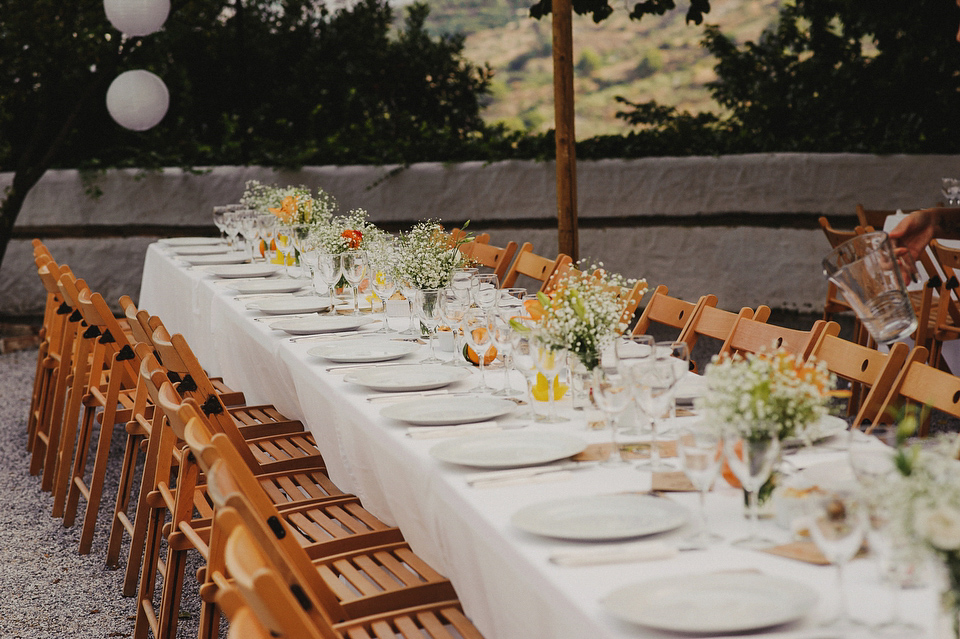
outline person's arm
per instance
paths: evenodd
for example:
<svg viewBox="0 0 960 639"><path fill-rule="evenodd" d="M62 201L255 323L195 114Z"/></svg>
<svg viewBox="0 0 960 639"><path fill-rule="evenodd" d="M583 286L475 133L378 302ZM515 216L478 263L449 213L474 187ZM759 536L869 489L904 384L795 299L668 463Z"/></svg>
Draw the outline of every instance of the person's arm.
<svg viewBox="0 0 960 639"><path fill-rule="evenodd" d="M939 207L915 211L906 216L888 235L895 245L895 253L900 262L906 276L910 279L915 279L916 271L915 263L934 237L950 239L960 239L960 209Z"/></svg>

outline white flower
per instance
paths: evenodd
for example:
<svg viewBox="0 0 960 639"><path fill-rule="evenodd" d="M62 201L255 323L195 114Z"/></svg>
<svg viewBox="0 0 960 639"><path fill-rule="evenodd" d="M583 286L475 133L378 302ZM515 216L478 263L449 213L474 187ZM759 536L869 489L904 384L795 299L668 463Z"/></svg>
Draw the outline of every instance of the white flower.
<svg viewBox="0 0 960 639"><path fill-rule="evenodd" d="M917 515L916 529L919 534L932 546L936 549L946 551L960 550L960 509L951 505L939 504L934 508L920 511Z"/></svg>

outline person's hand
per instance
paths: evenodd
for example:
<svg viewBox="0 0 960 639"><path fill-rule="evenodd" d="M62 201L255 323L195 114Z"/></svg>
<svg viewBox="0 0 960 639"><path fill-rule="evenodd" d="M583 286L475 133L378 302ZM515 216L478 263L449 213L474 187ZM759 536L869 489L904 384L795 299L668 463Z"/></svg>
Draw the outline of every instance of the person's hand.
<svg viewBox="0 0 960 639"><path fill-rule="evenodd" d="M916 282L917 276L916 262L934 237L939 215L935 209L924 209L911 213L898 223L896 227L890 231L889 236L894 245L895 254L900 264L905 279Z"/></svg>

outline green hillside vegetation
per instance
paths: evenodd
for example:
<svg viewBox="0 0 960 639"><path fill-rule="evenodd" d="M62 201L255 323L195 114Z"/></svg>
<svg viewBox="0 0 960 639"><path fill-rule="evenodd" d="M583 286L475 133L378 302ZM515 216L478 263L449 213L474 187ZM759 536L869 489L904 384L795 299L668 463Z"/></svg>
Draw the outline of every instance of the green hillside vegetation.
<svg viewBox="0 0 960 639"><path fill-rule="evenodd" d="M620 95L633 102L653 101L695 113L721 110L704 85L715 78L715 59L700 45L704 27L685 23L683 10L675 10L663 16L646 16L640 22L628 19L628 11L619 7L610 18L598 25L587 16L574 16L574 57L576 61L577 139L606 134L623 134L633 128L615 116L622 107L614 98ZM540 133L553 127L551 19L536 20L529 17L529 3L512 0L485 1L477 0L439 0L432 3L427 27L436 33L460 32L466 35L465 57L478 65L489 63L495 73L483 119L489 123L502 122L513 129ZM756 39L762 31L774 23L782 0L714 0L705 23L720 25L721 30L736 42Z"/></svg>

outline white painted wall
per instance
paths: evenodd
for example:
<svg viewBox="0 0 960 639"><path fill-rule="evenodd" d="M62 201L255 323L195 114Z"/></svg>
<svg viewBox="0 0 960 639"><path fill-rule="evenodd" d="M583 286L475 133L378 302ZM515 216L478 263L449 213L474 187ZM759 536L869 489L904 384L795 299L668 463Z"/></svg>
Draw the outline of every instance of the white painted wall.
<svg viewBox="0 0 960 639"><path fill-rule="evenodd" d="M580 229L581 257L603 260L608 268L670 287L671 293L688 299L714 292L726 309L765 303L777 309L818 310L825 290L818 262L828 248L819 230L779 228L778 216L788 228L801 215L853 215L857 203L876 209L915 208L931 205L939 199L940 177L960 175L960 156L890 156L790 154L760 154L739 156L588 161L578 163L579 216L589 225L590 218L620 218L616 226ZM492 229L493 243L531 241L542 254L556 254L554 164L514 161L489 164L474 162L458 164L421 163L396 171L397 167L307 167L297 172L279 172L258 167L217 167L196 175L173 169L138 176L136 170L111 171L97 181L104 194L98 201L87 196L77 171L50 171L31 193L17 222L21 227L109 225L209 225L211 206L237 201L247 179L323 188L337 198L343 209L366 208L374 221L402 223L433 216L456 226L468 219L476 232L497 221L514 220L531 228ZM123 293L137 295L144 248L153 237L50 240L52 253L111 300ZM0 270L0 316L38 313L42 307L42 292L33 267L29 241L14 241ZM743 214L741 226L719 226L711 222L711 215ZM759 225L749 221L752 214L772 214ZM11 174L0 174L0 189L10 184ZM631 226L655 215L654 226Z"/></svg>

